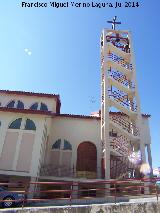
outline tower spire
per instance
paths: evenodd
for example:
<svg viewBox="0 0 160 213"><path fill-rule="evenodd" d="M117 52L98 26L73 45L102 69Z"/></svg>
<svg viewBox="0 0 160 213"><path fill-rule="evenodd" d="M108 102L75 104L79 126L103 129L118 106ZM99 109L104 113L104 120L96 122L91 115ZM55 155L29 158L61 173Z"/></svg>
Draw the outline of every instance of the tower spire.
<svg viewBox="0 0 160 213"><path fill-rule="evenodd" d="M115 30L116 24L121 24L121 22L116 22L117 16L114 16L113 21L107 21L107 23L111 23L112 25L112 29Z"/></svg>

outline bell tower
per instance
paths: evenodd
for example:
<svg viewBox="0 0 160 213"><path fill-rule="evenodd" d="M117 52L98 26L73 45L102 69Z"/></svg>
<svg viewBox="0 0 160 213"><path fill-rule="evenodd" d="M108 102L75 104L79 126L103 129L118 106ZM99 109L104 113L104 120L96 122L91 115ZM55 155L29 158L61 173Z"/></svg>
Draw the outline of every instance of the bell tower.
<svg viewBox="0 0 160 213"><path fill-rule="evenodd" d="M121 24L121 22L116 22L116 16L112 20L107 22L112 24L112 29L103 29L100 40L101 50L101 131L102 163L102 175L106 180L111 178L111 154L115 155L119 154L128 158L128 157L132 151L140 151L141 155L141 161L145 163L145 147L144 143L141 139L141 126L142 120L140 107L140 103L136 78L136 68L135 64L133 47L132 42L131 32L127 30L116 30L116 24ZM115 129L118 133L116 138L112 139L110 137L110 133L111 129ZM113 111L114 113L110 112Z"/></svg>

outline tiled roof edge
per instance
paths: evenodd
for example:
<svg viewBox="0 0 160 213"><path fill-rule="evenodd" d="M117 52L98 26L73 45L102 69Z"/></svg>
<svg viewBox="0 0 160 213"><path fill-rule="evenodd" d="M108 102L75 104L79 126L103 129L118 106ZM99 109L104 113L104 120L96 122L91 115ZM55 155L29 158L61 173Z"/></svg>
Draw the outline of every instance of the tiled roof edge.
<svg viewBox="0 0 160 213"><path fill-rule="evenodd" d="M16 91L4 90L0 90L0 93L9 94L14 94L21 95L30 96L45 97L52 98L53 97L60 98L59 94L52 94L44 93L32 92L20 91Z"/></svg>

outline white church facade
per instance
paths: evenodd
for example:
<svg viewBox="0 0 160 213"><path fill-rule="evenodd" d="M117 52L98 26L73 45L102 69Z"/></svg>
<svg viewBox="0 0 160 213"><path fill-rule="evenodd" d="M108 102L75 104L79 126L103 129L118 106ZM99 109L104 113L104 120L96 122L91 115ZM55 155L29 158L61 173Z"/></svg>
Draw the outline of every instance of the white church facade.
<svg viewBox="0 0 160 213"><path fill-rule="evenodd" d="M61 114L60 111L61 104L59 95L16 91L9 91L1 90L0 93L0 135L0 182L28 181L43 180L54 180L59 181L89 179L104 179L103 172L101 154L101 138L100 134L101 124L99 114L94 114L90 116L79 115ZM136 170L131 160L127 159L127 147L123 144L114 144L114 140L119 136L119 132L115 129L110 128L110 142L111 155L110 170L110 177L111 179L131 176L131 170ZM144 144L150 149L151 140L150 136L149 123L148 119L151 115L142 114L142 121L141 126L142 132L141 136ZM110 112L110 116L113 117L125 116L124 114L116 112ZM125 170L122 169L122 164L125 168ZM134 176L138 175L139 177L139 172ZM146 156L146 158L150 157L152 156Z"/></svg>

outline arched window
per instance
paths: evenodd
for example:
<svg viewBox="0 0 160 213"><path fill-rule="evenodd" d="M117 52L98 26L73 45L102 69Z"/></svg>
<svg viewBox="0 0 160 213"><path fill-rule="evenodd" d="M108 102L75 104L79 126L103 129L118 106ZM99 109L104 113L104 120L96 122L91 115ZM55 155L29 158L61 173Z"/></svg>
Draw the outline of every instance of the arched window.
<svg viewBox="0 0 160 213"><path fill-rule="evenodd" d="M18 100L18 101L13 100L11 101L7 104L7 108L11 108L24 109L24 105L22 101Z"/></svg>
<svg viewBox="0 0 160 213"><path fill-rule="evenodd" d="M15 101L12 101L7 104L7 108L14 108Z"/></svg>
<svg viewBox="0 0 160 213"><path fill-rule="evenodd" d="M64 146L63 150L72 150L72 145L70 144L71 143L66 140L64 140Z"/></svg>
<svg viewBox="0 0 160 213"><path fill-rule="evenodd" d="M39 109L38 108L38 103L35 103L31 105L30 109L35 110Z"/></svg>
<svg viewBox="0 0 160 213"><path fill-rule="evenodd" d="M22 120L22 118L19 118L15 120L9 125L9 129L20 129Z"/></svg>
<svg viewBox="0 0 160 213"><path fill-rule="evenodd" d="M48 108L46 104L42 103L41 102L40 110L44 111L48 111Z"/></svg>
<svg viewBox="0 0 160 213"><path fill-rule="evenodd" d="M36 128L35 124L32 120L28 119L27 118L25 126L25 130L36 130Z"/></svg>
<svg viewBox="0 0 160 213"><path fill-rule="evenodd" d="M17 107L15 108L20 109L24 109L24 105L23 102L19 101L18 100Z"/></svg>
<svg viewBox="0 0 160 213"><path fill-rule="evenodd" d="M61 139L59 139L52 145L52 149L60 149L61 145Z"/></svg>

